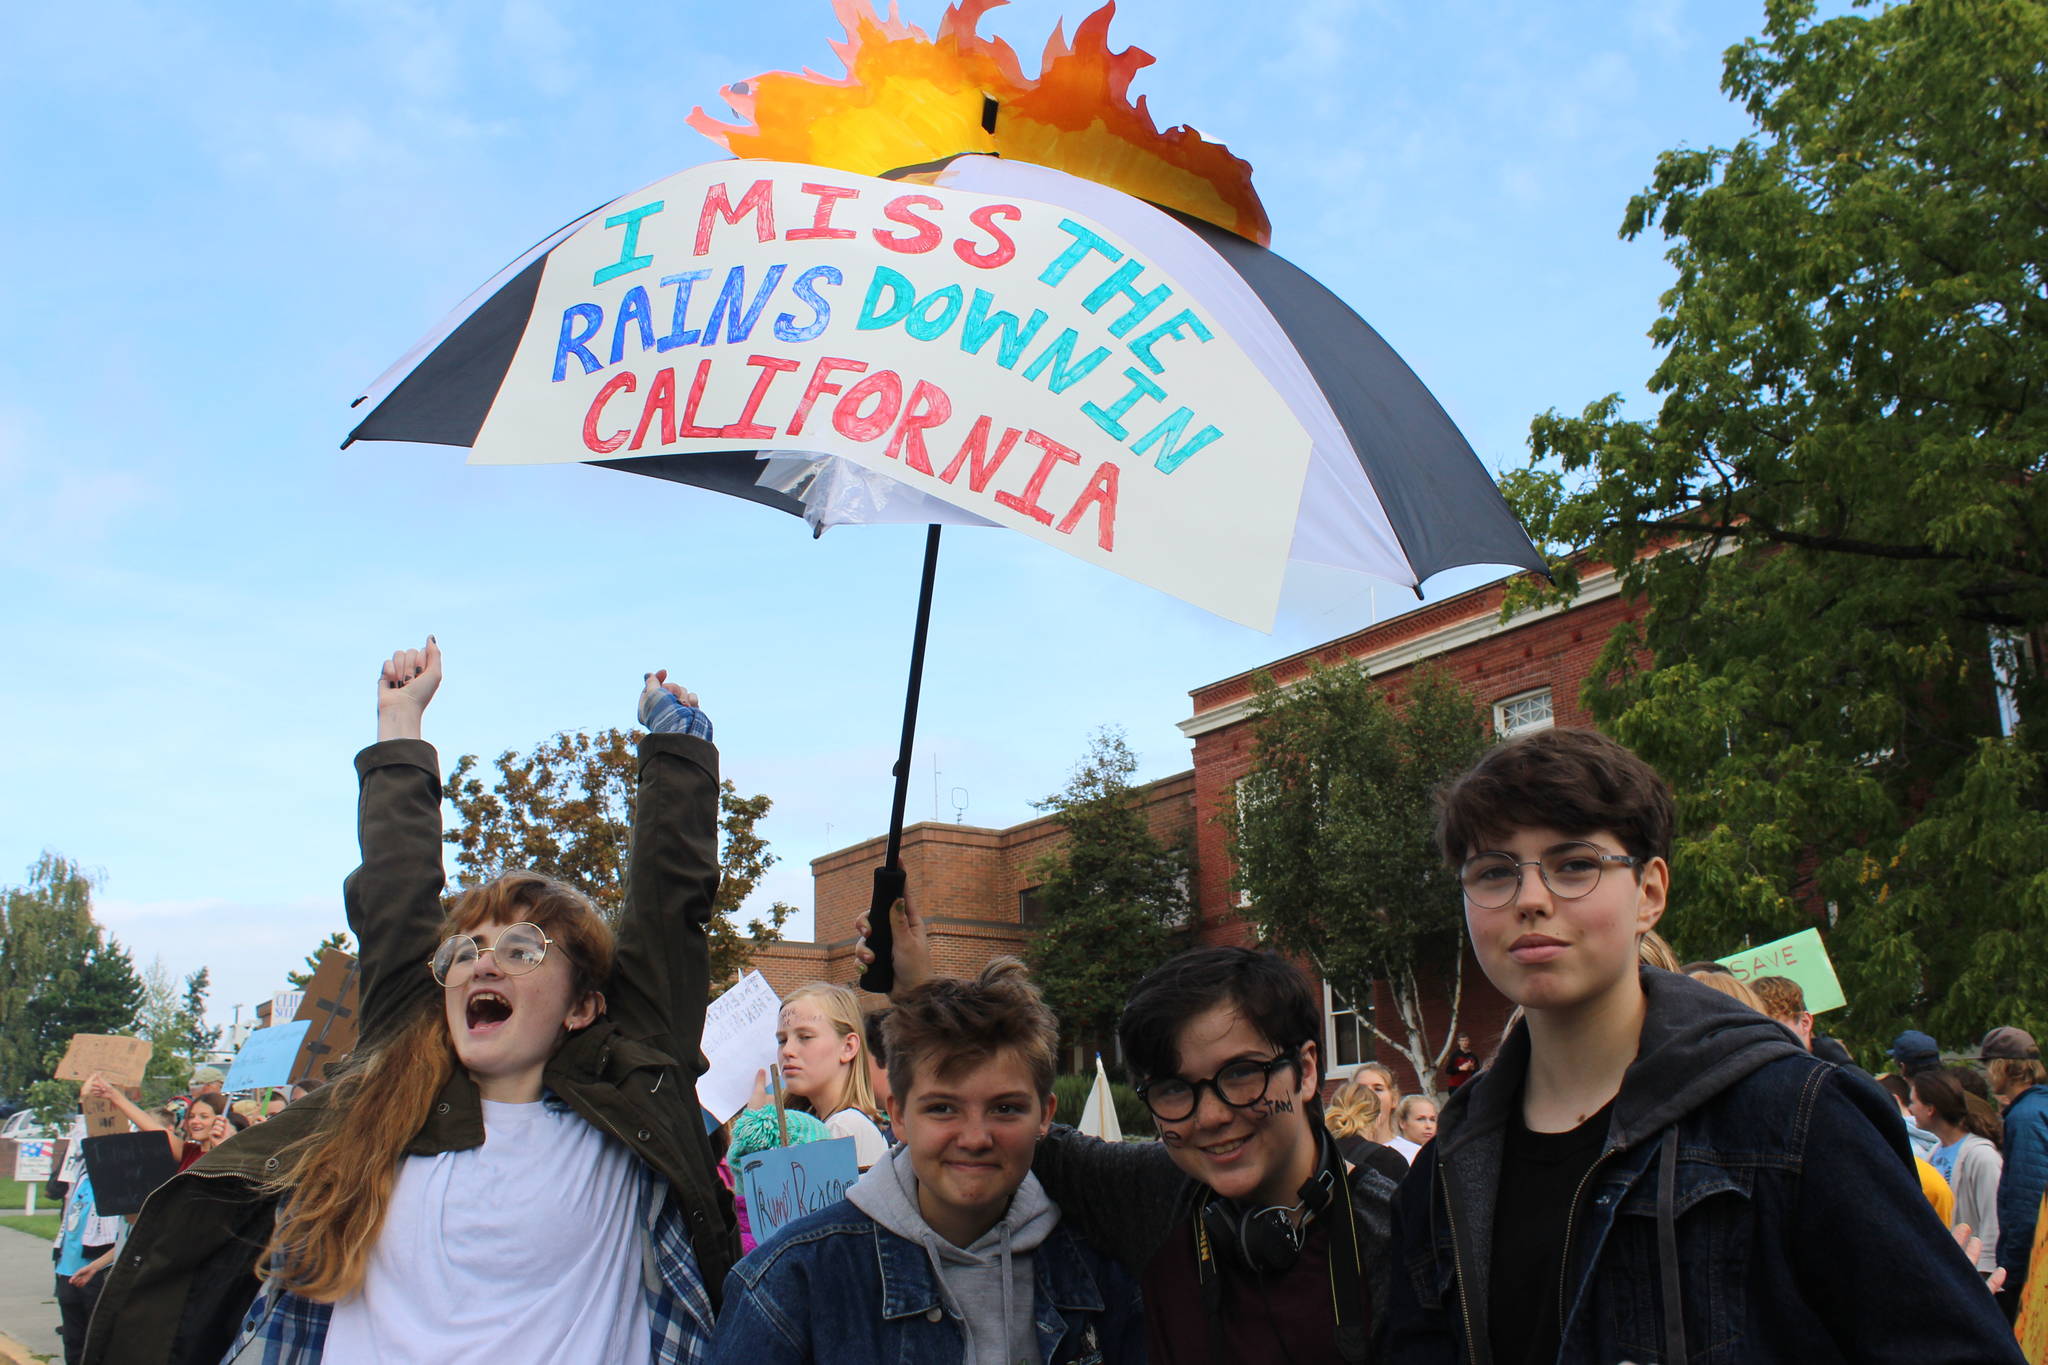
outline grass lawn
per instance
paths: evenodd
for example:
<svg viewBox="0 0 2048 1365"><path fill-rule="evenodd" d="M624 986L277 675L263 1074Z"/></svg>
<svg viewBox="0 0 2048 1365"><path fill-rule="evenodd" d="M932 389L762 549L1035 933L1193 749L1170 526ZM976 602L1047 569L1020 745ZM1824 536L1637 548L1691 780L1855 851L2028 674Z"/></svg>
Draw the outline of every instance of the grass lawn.
<svg viewBox="0 0 2048 1365"><path fill-rule="evenodd" d="M27 1187L23 1183L7 1179L0 1179L0 1225L47 1239L54 1239L58 1229L60 1207L47 1199L39 1185L37 1189L37 1214L31 1218L22 1215Z"/></svg>

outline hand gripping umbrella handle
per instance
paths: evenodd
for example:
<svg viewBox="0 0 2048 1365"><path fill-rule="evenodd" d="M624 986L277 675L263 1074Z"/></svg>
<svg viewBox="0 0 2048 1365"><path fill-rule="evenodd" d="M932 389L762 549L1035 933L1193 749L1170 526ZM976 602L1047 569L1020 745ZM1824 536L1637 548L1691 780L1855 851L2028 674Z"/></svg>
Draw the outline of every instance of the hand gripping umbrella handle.
<svg viewBox="0 0 2048 1365"><path fill-rule="evenodd" d="M873 893L869 913L870 932L865 942L875 955L875 962L860 975L859 984L862 990L886 995L894 986L892 907L905 895L906 877L902 868L884 865L874 869Z"/></svg>

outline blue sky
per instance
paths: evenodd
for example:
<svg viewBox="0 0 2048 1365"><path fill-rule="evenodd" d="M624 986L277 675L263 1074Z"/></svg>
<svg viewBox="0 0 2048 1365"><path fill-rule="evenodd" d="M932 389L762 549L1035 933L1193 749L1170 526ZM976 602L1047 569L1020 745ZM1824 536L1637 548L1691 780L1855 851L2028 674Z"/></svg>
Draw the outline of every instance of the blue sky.
<svg viewBox="0 0 2048 1365"><path fill-rule="evenodd" d="M436 632L449 674L427 726L443 757L529 747L553 731L628 722L642 671L664 665L699 691L717 723L727 775L777 801L764 830L783 862L760 893L810 908L809 858L883 830L922 536L912 527L843 527L814 542L796 520L724 498L585 467L471 468L454 449L370 444L340 451L352 397L498 266L573 216L719 151L682 122L727 81L807 65L836 74L828 0L408 5L378 0L239 9L114 3L95 8L89 30L47 6L14 14L0 97L0 175L11 190L0 297L14 337L0 356L0 705L13 736L0 772L0 883L51 847L98 872L100 916L143 962L213 970L219 1016L267 995L340 918L339 883L354 861L352 752L373 737L372 680L380 657ZM1675 0L1544 5L1126 0L1110 34L1159 58L1135 83L1162 125L1189 121L1251 162L1282 253L1332 287L1398 348L1495 469L1521 461L1531 416L1620 390L1638 401L1655 355L1643 336L1669 275L1660 241L1619 242L1614 229L1664 148L1732 142L1747 122L1718 92L1721 52L1760 26L1760 5ZM1297 570L1271 637L1236 626L1013 535L961 529L944 548L910 817L931 817L935 759L943 818L964 787L970 823L1007 825L1060 784L1098 725L1123 725L1149 779L1187 766L1188 690L1399 611L1414 599L1361 578ZM1019 0L985 22L1032 61L1055 20L1087 9ZM932 29L942 5L912 0L903 17ZM1433 596L1492 576L1442 575Z"/></svg>

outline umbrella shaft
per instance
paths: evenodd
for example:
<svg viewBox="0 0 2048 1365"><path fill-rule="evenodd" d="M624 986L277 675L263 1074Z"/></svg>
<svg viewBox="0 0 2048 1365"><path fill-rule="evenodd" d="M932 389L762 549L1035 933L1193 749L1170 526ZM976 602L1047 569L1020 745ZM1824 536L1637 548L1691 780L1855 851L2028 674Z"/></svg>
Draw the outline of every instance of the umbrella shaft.
<svg viewBox="0 0 2048 1365"><path fill-rule="evenodd" d="M928 526L898 758L894 770L895 780L885 866L893 869L900 866L900 853L923 671L941 531L940 524Z"/></svg>

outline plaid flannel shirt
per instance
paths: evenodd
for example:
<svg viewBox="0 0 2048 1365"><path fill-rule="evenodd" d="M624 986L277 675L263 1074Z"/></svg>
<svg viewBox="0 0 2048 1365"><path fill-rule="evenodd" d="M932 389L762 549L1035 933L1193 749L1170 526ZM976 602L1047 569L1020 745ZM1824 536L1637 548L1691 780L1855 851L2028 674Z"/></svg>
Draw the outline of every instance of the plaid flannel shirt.
<svg viewBox="0 0 2048 1365"><path fill-rule="evenodd" d="M715 1323L709 1297L691 1246L681 1209L670 1196L667 1182L643 1165L641 1232L644 1240L643 1285L650 1321L649 1365L708 1365ZM252 1304L233 1347L223 1359L223 1365L235 1360L252 1345L260 1343L259 1365L321 1365L333 1305L266 1289Z"/></svg>

